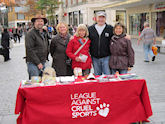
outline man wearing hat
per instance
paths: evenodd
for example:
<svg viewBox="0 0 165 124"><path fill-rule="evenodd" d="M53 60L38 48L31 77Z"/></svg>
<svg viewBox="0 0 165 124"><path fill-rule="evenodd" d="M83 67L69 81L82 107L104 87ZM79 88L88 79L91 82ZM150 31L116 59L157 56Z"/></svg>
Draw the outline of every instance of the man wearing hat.
<svg viewBox="0 0 165 124"><path fill-rule="evenodd" d="M106 22L106 13L104 11L100 11L96 13L96 21L97 23L89 27L89 37L91 41L90 52L90 53L92 57L93 64L94 70L95 75L100 75L104 74L109 75L110 73L109 65L110 53L109 46L111 37L113 36L113 27L111 25L107 25Z"/></svg>
<svg viewBox="0 0 165 124"><path fill-rule="evenodd" d="M48 50L48 40L47 36L43 31L43 25L47 23L47 19L42 15L36 15L35 17L31 19L31 23L32 22L34 27L28 32L25 38L26 56L26 61L28 70L29 78L30 80L32 76L41 76L41 73L44 68L45 63L47 58Z"/></svg>

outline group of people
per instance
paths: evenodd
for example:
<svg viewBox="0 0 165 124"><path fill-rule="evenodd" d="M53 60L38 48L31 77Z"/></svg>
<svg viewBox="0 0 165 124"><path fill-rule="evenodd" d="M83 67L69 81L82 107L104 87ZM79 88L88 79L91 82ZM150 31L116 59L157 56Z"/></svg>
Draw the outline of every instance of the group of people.
<svg viewBox="0 0 165 124"><path fill-rule="evenodd" d="M14 29L10 28L2 28L1 44L2 48L1 51L2 49L2 54L4 57L4 62L6 62L10 60L11 60L10 55L10 49L12 48L10 48L12 44L9 43L11 43L10 40L13 39L16 44L18 38L20 44L20 38L22 35L22 30L19 26L19 28L12 28Z"/></svg>
<svg viewBox="0 0 165 124"><path fill-rule="evenodd" d="M21 38L23 33L23 29L20 27L16 28L10 28L9 31L10 38L12 38L16 44L17 41L17 39L20 44L20 38Z"/></svg>
<svg viewBox="0 0 165 124"><path fill-rule="evenodd" d="M62 22L59 23L56 28L57 30L57 35L51 39L50 47L48 44L48 36L43 31L43 26L47 23L47 19L42 15L37 15L31 20L34 26L32 30L28 32L25 38L26 54L26 59L28 70L30 80L32 76L40 76L44 68L47 57L47 54L49 51L53 59L52 66L55 69L57 76L68 76L73 75L73 69L77 67L82 69L83 76L89 74L93 64L93 66L95 75L98 75L107 74L105 75L114 74L118 71L121 75L125 73L133 67L134 63L134 51L131 45L130 39L126 34L124 25L118 23L113 27L110 25L106 24L106 13L102 11L98 12L96 17L97 23L87 28L87 26L81 23L77 28L75 33L72 37L69 33L69 29L68 25Z"/></svg>

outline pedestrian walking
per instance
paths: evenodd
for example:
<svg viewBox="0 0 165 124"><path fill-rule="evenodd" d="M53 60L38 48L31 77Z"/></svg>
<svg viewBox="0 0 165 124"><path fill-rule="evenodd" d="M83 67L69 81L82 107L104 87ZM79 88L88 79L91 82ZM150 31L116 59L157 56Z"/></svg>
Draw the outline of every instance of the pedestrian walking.
<svg viewBox="0 0 165 124"><path fill-rule="evenodd" d="M44 69L46 60L47 58L48 48L48 44L47 37L43 31L43 25L47 23L47 19L42 15L36 15L35 17L31 19L32 24L33 22L34 27L29 31L25 37L26 56L26 61L28 70L29 78L30 80L32 76L41 76L42 74L42 70Z"/></svg>
<svg viewBox="0 0 165 124"><path fill-rule="evenodd" d="M125 31L125 27L121 23L117 23L114 27L114 34L111 39L110 44L110 50L111 56L110 60L109 64L110 62L110 66L112 73L113 74L115 74L118 70L119 74L125 74L133 67L134 63L134 51L131 44L131 41L125 38L126 34Z"/></svg>
<svg viewBox="0 0 165 124"><path fill-rule="evenodd" d="M5 62L9 60L10 60L9 49L10 49L9 45L10 47L10 41L9 43L10 37L9 33L7 29L8 28L4 28L4 32L3 30L2 35L1 44L3 48L3 52L4 60Z"/></svg>
<svg viewBox="0 0 165 124"><path fill-rule="evenodd" d="M75 68L81 68L82 70L82 74L85 75L89 74L90 72L92 61L91 57L89 53L89 49L91 41L90 41L88 37L89 33L87 28L86 25L82 24L80 24L77 29L74 37L68 44L66 51L66 53L68 56L68 57L72 59L72 66L73 70Z"/></svg>
<svg viewBox="0 0 165 124"><path fill-rule="evenodd" d="M52 66L55 69L57 77L58 76L69 76L73 75L72 67L71 66L71 62L67 56L66 54L66 50L70 37L68 30L68 25L64 23L59 23L56 28L57 32L57 36L56 34L55 36L52 40L50 46L50 52L53 59Z"/></svg>
<svg viewBox="0 0 165 124"><path fill-rule="evenodd" d="M153 54L152 47L155 43L156 45L156 35L154 31L154 30L149 27L149 23L148 22L144 22L144 28L140 36L138 41L138 45L139 45L141 40L143 40L143 44L144 54L144 62L151 62L149 61L149 57L148 55L150 54L152 58L152 61L155 61L155 55Z"/></svg>
<svg viewBox="0 0 165 124"><path fill-rule="evenodd" d="M96 20L97 24L95 24L89 27L89 38L91 41L90 49L90 53L92 57L93 64L94 70L95 75L100 75L104 74L108 75L110 74L109 63L110 56L109 41L110 41L112 36L113 36L113 27L110 25L106 24L106 13L102 11L96 13Z"/></svg>

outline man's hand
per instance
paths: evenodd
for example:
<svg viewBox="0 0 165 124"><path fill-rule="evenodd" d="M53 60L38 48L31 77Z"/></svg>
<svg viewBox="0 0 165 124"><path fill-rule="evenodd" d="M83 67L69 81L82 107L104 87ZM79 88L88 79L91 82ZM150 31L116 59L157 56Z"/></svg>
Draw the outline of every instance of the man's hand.
<svg viewBox="0 0 165 124"><path fill-rule="evenodd" d="M81 62L81 59L78 57L77 57L74 59L78 62Z"/></svg>
<svg viewBox="0 0 165 124"><path fill-rule="evenodd" d="M125 38L129 40L131 40L131 36L130 35L126 35Z"/></svg>
<svg viewBox="0 0 165 124"><path fill-rule="evenodd" d="M43 65L41 63L37 65L37 66L39 70L43 69Z"/></svg>

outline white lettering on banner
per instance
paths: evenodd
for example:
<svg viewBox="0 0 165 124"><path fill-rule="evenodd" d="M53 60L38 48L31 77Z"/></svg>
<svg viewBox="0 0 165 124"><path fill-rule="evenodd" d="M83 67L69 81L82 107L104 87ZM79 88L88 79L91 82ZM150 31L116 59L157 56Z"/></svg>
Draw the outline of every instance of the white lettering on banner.
<svg viewBox="0 0 165 124"><path fill-rule="evenodd" d="M96 114L98 114L103 117L107 117L109 113L109 106L111 105L107 104L103 103L104 104L100 104L100 98L97 98L96 93L97 92L92 92L90 93L78 93L72 94L70 95L72 103L71 104L72 118L76 118L81 117L81 118L86 117L92 116L93 117L98 115ZM97 107L95 106L98 105Z"/></svg>

